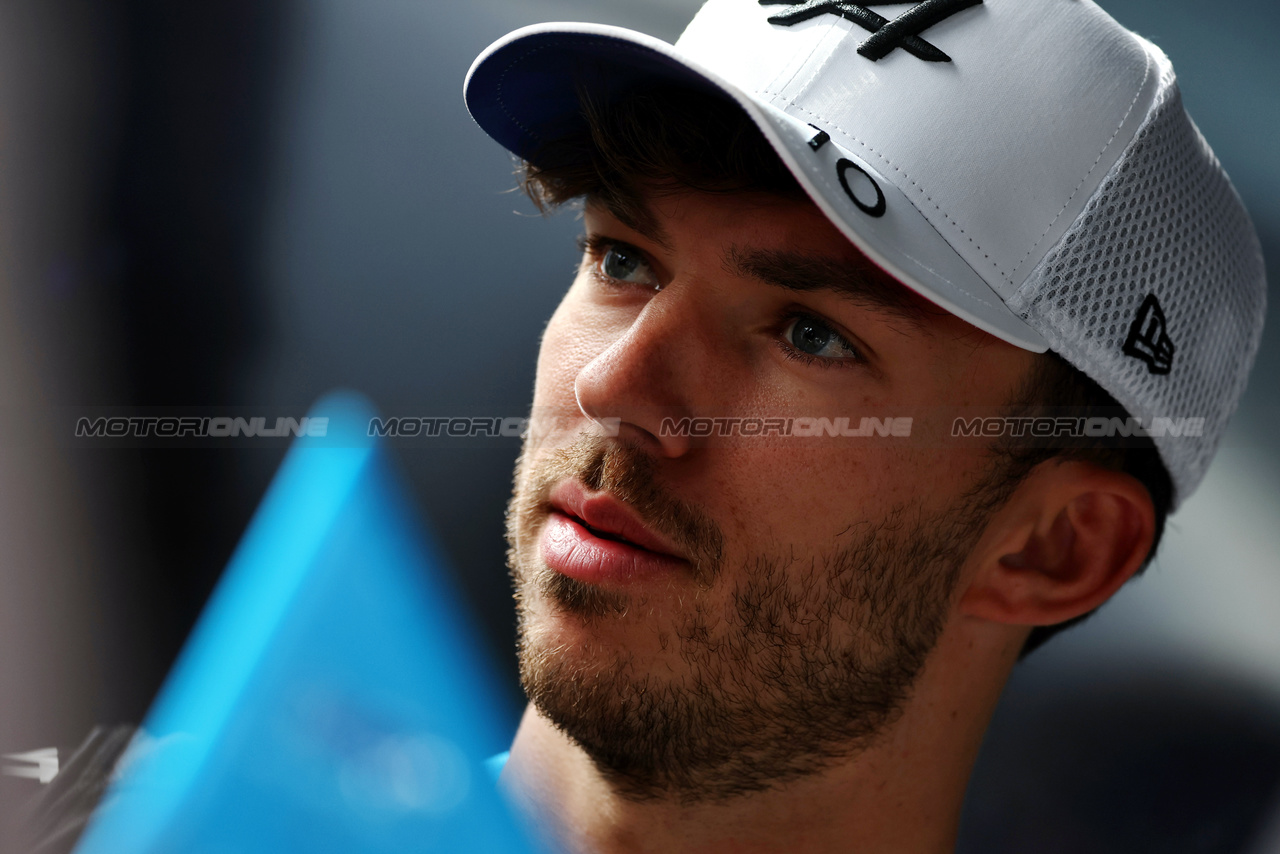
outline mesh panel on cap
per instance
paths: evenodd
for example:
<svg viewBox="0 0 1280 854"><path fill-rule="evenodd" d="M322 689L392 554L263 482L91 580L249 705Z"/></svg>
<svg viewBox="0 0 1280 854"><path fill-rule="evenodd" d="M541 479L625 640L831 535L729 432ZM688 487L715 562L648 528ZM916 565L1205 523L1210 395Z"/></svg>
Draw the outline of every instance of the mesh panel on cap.
<svg viewBox="0 0 1280 854"><path fill-rule="evenodd" d="M1153 437L1173 480L1176 506L1198 485L1239 398L1258 346L1265 309L1265 282L1261 250L1249 217L1223 170L1183 108L1171 67L1163 56L1160 95L1129 148L1106 176L1084 211L1009 302L1010 307L1046 338L1050 347L1109 391L1134 417L1205 417L1202 437ZM1166 317L1168 334L1175 348L1170 373L1153 374L1145 361L1122 352L1131 324L1148 294L1154 294Z"/></svg>

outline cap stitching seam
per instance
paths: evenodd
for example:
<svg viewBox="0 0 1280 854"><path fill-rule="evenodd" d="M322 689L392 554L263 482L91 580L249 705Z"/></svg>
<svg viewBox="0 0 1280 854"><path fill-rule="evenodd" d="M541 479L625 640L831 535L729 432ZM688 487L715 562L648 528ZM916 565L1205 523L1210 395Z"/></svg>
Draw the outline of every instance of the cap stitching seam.
<svg viewBox="0 0 1280 854"><path fill-rule="evenodd" d="M781 80L782 73L774 75L773 82L762 87L760 91L780 98L789 103L791 99L779 91L770 91L775 85L777 89L787 88L805 66L820 49L836 28L829 26L818 41L809 51L803 60L796 65L795 71L790 74L785 82ZM835 51L831 50L827 57L802 85L797 93L797 96L805 91L820 72L834 57ZM848 30L839 38L844 38Z"/></svg>
<svg viewBox="0 0 1280 854"><path fill-rule="evenodd" d="M794 97L800 97L807 91L814 81L831 63L835 58L839 45L829 51L827 56L813 71L797 91L793 97L788 97L780 92L770 93L788 102L792 102ZM828 28L819 41L810 52L805 61L806 62L818 51L826 40L831 37L831 33L837 31L838 27L833 26ZM853 25L838 19L842 23L846 24L841 33L837 38L840 43L847 39L852 29ZM791 75L793 80L795 75Z"/></svg>
<svg viewBox="0 0 1280 854"><path fill-rule="evenodd" d="M842 132L848 135L869 151L876 155L882 161L889 166L902 173L910 181L911 179L899 168L895 166L882 155L865 143L855 137L837 124L816 113L801 106L793 104L792 106L797 110L805 113L809 116L827 124L833 128ZM964 291L965 295L970 298L991 309L996 309L996 304L977 295ZM980 249L982 248L970 238L967 239ZM945 212L935 204L934 206L946 216ZM908 197L907 202L914 207L916 207ZM930 202L933 200L926 195ZM765 93L768 94L778 94L776 93ZM962 233L964 229L959 229ZM919 191L923 194L923 190ZM947 221L951 221L949 217ZM984 257L988 257L984 253ZM956 223L952 222L953 226Z"/></svg>
<svg viewBox="0 0 1280 854"><path fill-rule="evenodd" d="M1107 141L1099 152L1094 162L1086 173L1080 180L1060 209L1040 235L1014 267L1015 270L1021 267L1041 243L1071 203L1089 177L1096 169L1101 160L1114 141L1132 113L1151 75L1152 65L1151 57L1144 52L1146 63L1143 79L1125 113ZM1013 284L1011 277L1006 277L1010 284Z"/></svg>
<svg viewBox="0 0 1280 854"><path fill-rule="evenodd" d="M541 135L533 131L517 118L508 108L503 95L505 80L511 70L538 51L550 46L546 44L524 52L510 62L503 70L498 79L496 100L503 112L511 122L527 135L537 142L543 142Z"/></svg>
<svg viewBox="0 0 1280 854"><path fill-rule="evenodd" d="M887 166L900 173L936 210L972 244L1004 279L1012 284L1011 279L1001 271L999 266L973 237L969 236L947 212L940 207L910 175L870 145L858 138L855 134L823 116L792 102L791 106L795 109L828 124L862 146L866 150L874 155ZM780 94L761 90L770 95Z"/></svg>

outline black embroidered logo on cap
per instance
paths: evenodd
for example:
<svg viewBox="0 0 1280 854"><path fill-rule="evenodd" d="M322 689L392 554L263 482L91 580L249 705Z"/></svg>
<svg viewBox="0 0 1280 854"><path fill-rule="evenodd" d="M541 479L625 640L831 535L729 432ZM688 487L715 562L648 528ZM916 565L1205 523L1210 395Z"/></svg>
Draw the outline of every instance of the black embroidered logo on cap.
<svg viewBox="0 0 1280 854"><path fill-rule="evenodd" d="M858 48L858 54L874 61L886 56L895 49L900 48L922 60L933 62L952 62L948 55L920 37L921 32L963 10L981 4L984 0L925 0L891 21L862 5L841 0L759 0L760 5L785 5L793 8L768 18L769 23L788 26L825 14L833 14L850 21L873 33Z"/></svg>
<svg viewBox="0 0 1280 854"><path fill-rule="evenodd" d="M1138 358L1145 362L1152 374L1168 374L1171 368L1175 347L1168 334L1166 318L1154 294L1149 294L1142 303L1129 329L1128 335L1123 347L1123 353Z"/></svg>
<svg viewBox="0 0 1280 854"><path fill-rule="evenodd" d="M886 199L881 189L877 183L867 172L852 161L846 158L841 158L837 163L837 173L840 184L848 196L859 209L869 216L877 218L882 217L887 209ZM859 199L849 182L847 173L851 168L864 177L876 194L876 198L874 204L869 204Z"/></svg>

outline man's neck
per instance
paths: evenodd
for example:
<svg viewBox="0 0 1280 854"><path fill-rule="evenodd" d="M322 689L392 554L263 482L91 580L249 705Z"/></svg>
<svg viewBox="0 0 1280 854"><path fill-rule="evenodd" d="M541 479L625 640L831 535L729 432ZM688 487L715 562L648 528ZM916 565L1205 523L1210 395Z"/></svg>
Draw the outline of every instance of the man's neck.
<svg viewBox="0 0 1280 854"><path fill-rule="evenodd" d="M1006 673L977 674L939 649L900 717L869 747L809 777L762 792L718 802L686 806L664 798L638 802L618 794L581 748L530 706L521 722L502 781L569 851L579 854L659 852L663 854L854 851L864 854L939 854L953 850L966 782Z"/></svg>

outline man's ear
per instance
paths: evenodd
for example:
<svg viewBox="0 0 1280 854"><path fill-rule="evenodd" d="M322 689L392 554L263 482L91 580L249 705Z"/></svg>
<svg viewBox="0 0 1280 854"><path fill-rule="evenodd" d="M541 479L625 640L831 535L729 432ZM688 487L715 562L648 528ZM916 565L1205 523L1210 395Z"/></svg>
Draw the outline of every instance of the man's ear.
<svg viewBox="0 0 1280 854"><path fill-rule="evenodd" d="M1154 505L1146 488L1134 477L1083 461L1049 460L1034 469L992 518L971 558L971 580L959 603L962 614L1017 625L1052 625L1089 612L1107 600L1142 566L1153 544L1156 526Z"/></svg>

